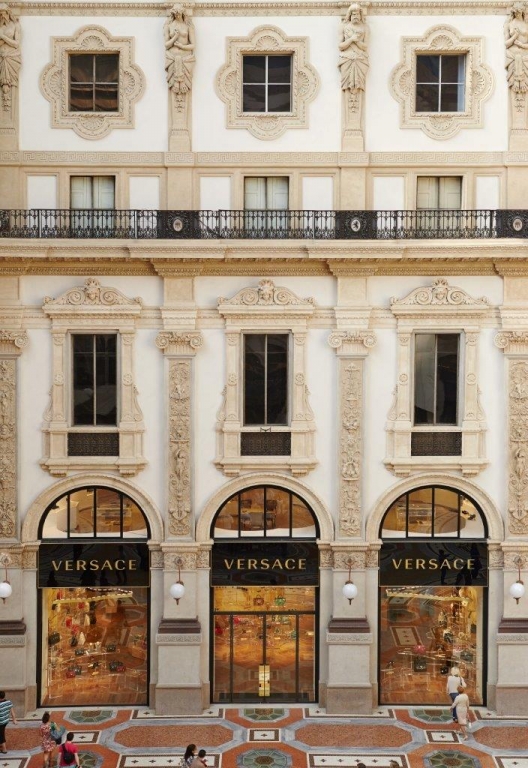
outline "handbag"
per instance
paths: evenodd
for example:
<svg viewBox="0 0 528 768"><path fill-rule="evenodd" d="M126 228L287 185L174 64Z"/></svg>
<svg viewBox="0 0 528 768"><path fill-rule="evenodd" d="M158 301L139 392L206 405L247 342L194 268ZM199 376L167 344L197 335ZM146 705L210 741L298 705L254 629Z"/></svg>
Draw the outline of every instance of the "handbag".
<svg viewBox="0 0 528 768"><path fill-rule="evenodd" d="M78 644L78 638L74 635L70 638L70 642L69 643L72 648L77 646Z"/></svg>
<svg viewBox="0 0 528 768"><path fill-rule="evenodd" d="M60 642L61 638L59 632L53 632L48 635L48 645L51 646L55 645Z"/></svg>
<svg viewBox="0 0 528 768"><path fill-rule="evenodd" d="M50 735L57 745L61 744L63 736L66 730L64 726L58 726L54 723L51 723L50 731Z"/></svg>

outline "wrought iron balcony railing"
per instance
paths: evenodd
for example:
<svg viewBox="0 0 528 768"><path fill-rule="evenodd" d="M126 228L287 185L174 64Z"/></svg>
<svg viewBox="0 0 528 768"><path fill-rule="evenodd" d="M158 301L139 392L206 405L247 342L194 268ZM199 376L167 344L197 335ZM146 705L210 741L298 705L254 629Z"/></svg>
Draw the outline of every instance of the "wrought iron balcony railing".
<svg viewBox="0 0 528 768"><path fill-rule="evenodd" d="M0 238L159 239L303 239L326 240L346 239L381 240L416 239L474 239L511 237L528 238L528 210L375 210L371 211L293 210L283 211L209 210L98 210L32 209L28 210L0 210Z"/></svg>

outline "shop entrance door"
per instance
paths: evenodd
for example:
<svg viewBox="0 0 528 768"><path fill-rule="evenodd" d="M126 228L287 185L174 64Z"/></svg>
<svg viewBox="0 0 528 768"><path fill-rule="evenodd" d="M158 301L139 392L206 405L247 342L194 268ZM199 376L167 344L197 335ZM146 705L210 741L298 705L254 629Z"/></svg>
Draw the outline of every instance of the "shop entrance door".
<svg viewBox="0 0 528 768"><path fill-rule="evenodd" d="M215 588L215 600L212 673L213 687L212 698L216 702L316 702L316 617L314 588L295 589L279 588L255 589L235 588ZM237 603L242 607L243 601L253 607L255 602L262 609L232 612L220 609ZM312 608L306 612L298 609L303 607ZM292 606L288 611L288 603Z"/></svg>

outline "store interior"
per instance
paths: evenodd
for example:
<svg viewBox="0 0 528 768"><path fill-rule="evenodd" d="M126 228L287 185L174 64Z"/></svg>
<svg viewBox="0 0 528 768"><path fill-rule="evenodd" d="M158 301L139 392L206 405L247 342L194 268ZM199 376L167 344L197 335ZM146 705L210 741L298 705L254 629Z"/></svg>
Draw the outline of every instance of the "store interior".
<svg viewBox="0 0 528 768"><path fill-rule="evenodd" d="M380 603L381 616L380 629L380 704L437 704L450 702L446 692L446 678L452 668L458 668L466 683L470 701L475 705L483 704L483 613L485 589L481 587L442 586L438 587L406 587L382 588Z"/></svg>
<svg viewBox="0 0 528 768"><path fill-rule="evenodd" d="M42 590L42 651L41 706L61 706L121 704L126 705L147 705L148 698L148 589L138 587L129 589L109 588L47 588Z"/></svg>

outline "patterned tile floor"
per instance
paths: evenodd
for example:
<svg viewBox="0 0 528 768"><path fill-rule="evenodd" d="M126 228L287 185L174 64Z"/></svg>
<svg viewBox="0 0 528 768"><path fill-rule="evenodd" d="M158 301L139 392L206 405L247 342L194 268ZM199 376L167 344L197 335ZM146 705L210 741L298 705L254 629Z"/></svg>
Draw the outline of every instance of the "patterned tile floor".
<svg viewBox="0 0 528 768"><path fill-rule="evenodd" d="M213 706L200 717L184 718L159 718L150 710L117 708L53 710L53 719L75 733L83 768L177 768L186 743L194 742L207 750L209 768L355 768L360 761L368 768L389 768L391 759L401 768L528 768L528 718L500 718L484 708L476 710L477 717L467 741L461 740L447 709L422 708L398 709L379 708L369 716L356 717L328 715L317 707L282 707L221 708ZM42 768L38 726L42 711L30 714L16 726L9 725L7 731L8 754L0 758L0 768Z"/></svg>

